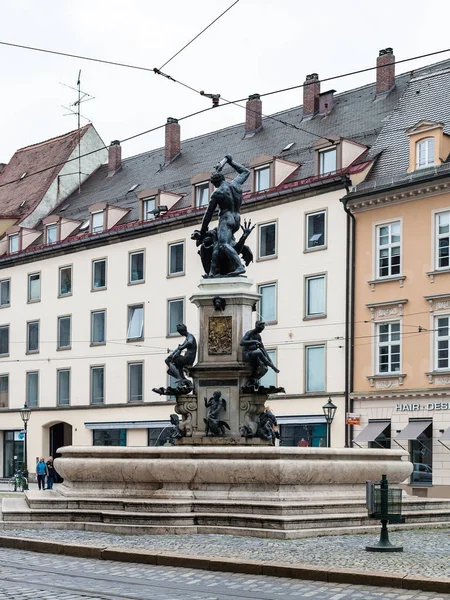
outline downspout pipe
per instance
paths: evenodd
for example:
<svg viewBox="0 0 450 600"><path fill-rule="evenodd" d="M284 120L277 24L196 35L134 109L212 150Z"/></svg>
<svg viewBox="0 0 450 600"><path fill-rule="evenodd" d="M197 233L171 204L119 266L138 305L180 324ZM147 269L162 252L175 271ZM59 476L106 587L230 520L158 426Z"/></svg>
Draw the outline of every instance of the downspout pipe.
<svg viewBox="0 0 450 600"><path fill-rule="evenodd" d="M344 390L345 402L345 414L353 412L353 400L350 395L353 390L354 368L354 308L355 286L355 242L356 226L355 217L348 207L348 195L340 199L343 207L347 215L346 232L346 270L345 333L345 386ZM351 447L353 436L353 425L346 425L345 430L345 447ZM346 175L344 183L347 194L350 192L351 180Z"/></svg>

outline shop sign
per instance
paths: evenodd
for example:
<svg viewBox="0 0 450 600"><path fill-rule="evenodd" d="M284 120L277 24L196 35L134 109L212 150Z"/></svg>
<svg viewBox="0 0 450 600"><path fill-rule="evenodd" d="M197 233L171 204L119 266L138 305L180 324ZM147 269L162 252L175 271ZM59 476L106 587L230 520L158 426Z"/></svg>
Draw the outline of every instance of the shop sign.
<svg viewBox="0 0 450 600"><path fill-rule="evenodd" d="M441 402L439 403L432 403L420 404L416 403L404 404L397 404L395 411L418 411L422 410L435 411L450 410L450 402Z"/></svg>
<svg viewBox="0 0 450 600"><path fill-rule="evenodd" d="M346 424L349 425L360 425L360 415L358 415L354 413L347 413L346 420Z"/></svg>

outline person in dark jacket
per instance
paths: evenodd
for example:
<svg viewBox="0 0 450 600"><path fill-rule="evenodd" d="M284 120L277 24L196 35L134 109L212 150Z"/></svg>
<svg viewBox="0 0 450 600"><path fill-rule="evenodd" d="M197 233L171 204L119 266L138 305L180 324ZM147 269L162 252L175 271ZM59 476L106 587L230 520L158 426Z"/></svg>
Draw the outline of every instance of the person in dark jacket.
<svg viewBox="0 0 450 600"><path fill-rule="evenodd" d="M38 462L36 466L36 470L37 480L39 490L44 490L45 488L45 482L46 474L47 470L45 460L44 462L44 457L41 457Z"/></svg>
<svg viewBox="0 0 450 600"><path fill-rule="evenodd" d="M53 489L53 484L56 480L56 472L53 463L53 457L49 455L49 458L46 464L47 476L47 489Z"/></svg>

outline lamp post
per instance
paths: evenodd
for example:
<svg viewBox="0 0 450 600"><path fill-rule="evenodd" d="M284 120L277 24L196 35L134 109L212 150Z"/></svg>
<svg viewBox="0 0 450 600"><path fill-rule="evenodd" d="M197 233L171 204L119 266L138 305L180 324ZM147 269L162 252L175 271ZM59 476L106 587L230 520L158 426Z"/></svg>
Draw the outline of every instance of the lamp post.
<svg viewBox="0 0 450 600"><path fill-rule="evenodd" d="M329 448L331 445L331 424L334 418L337 408L332 401L330 396L328 402L322 407L326 419L327 427L327 447Z"/></svg>
<svg viewBox="0 0 450 600"><path fill-rule="evenodd" d="M28 444L27 441L27 426L31 415L31 411L25 402L23 409L20 409L20 415L23 422L24 428L24 458L25 472L23 476L28 477L27 449Z"/></svg>

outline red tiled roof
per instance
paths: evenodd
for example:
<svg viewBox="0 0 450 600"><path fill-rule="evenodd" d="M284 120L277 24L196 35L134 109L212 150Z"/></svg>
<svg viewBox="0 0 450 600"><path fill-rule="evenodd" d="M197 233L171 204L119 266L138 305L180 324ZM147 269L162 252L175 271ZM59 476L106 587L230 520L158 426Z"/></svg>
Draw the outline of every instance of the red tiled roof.
<svg viewBox="0 0 450 600"><path fill-rule="evenodd" d="M42 199L53 181L64 166L60 164L49 169L46 168L66 161L78 143L78 129L60 136L17 150L9 162L0 174L0 213L1 217L10 216L22 218L33 210ZM81 128L81 138L91 125L89 124ZM43 169L48 169L33 176L28 176ZM20 181L20 177L25 173L29 174Z"/></svg>

